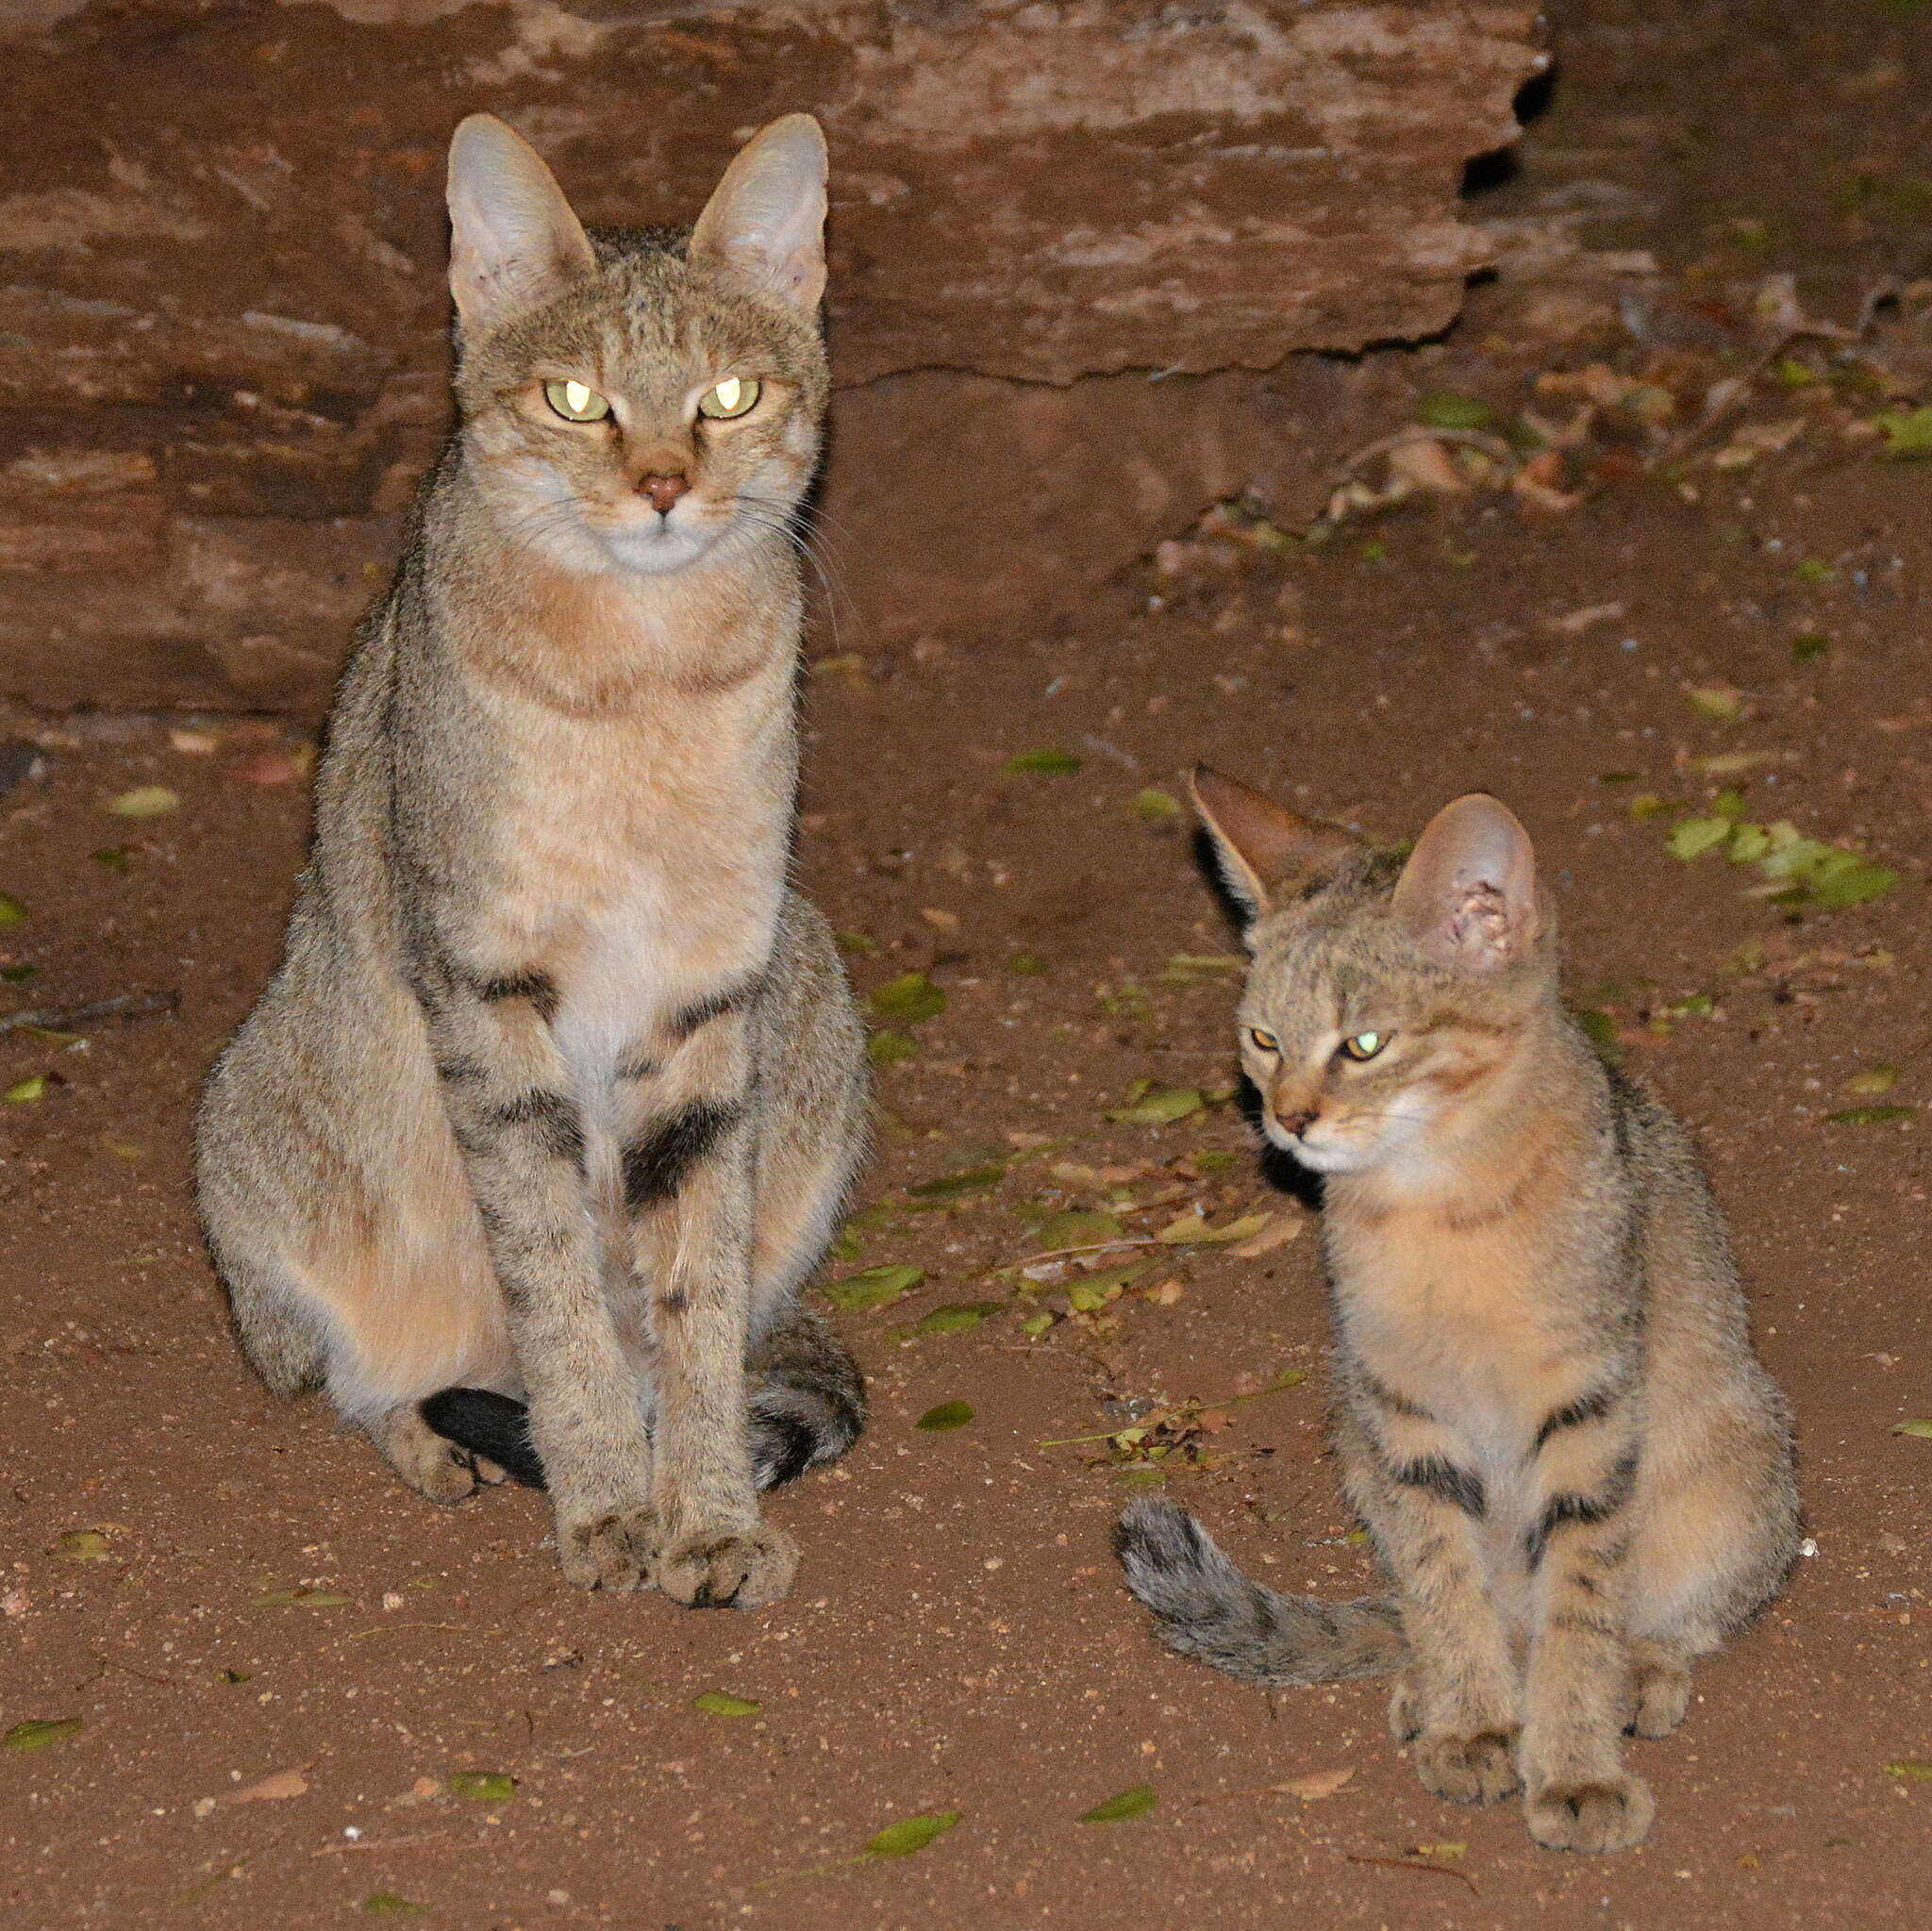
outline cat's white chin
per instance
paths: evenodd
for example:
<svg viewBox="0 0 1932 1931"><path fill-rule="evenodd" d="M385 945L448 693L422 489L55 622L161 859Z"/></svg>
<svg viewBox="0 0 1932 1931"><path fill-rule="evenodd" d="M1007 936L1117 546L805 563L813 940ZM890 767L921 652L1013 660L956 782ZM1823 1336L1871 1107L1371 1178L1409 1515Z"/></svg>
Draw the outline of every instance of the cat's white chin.
<svg viewBox="0 0 1932 1931"><path fill-rule="evenodd" d="M1297 1140L1277 1140L1300 1164L1313 1172L1325 1174L1359 1172L1377 1163L1379 1149L1369 1147L1311 1143Z"/></svg>
<svg viewBox="0 0 1932 1931"><path fill-rule="evenodd" d="M623 569L638 574L663 574L681 570L695 562L713 547L721 531L714 529L690 529L662 524L655 527L604 529L598 532L599 541L611 560Z"/></svg>

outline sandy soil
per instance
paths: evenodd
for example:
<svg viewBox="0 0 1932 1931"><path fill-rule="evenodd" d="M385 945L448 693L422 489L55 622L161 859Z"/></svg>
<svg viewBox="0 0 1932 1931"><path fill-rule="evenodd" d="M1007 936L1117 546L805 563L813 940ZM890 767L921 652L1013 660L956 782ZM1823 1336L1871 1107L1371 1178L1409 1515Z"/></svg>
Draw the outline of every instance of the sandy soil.
<svg viewBox="0 0 1932 1931"><path fill-rule="evenodd" d="M1732 286L1790 267L1841 318L1924 242L1913 15L1846 5L1769 44L1758 8L1698 8L1665 39L1633 8L1558 8L1567 74L1515 180L1484 197L1500 217L1594 205L1591 246L1656 250L1663 294L1568 341L1529 326L1506 287L1479 295L1453 341L1414 359L1415 389L1585 425L1523 489L1486 486L1350 519L1321 545L1212 533L1174 545L1066 629L990 656L934 642L891 658L825 633L810 685L804 867L869 994L916 972L945 995L937 1016L883 1020L881 1146L835 1277L902 1262L924 1275L895 1306L841 1315L874 1380L874 1426L848 1461L774 1503L807 1552L795 1597L748 1617L570 1593L554 1572L538 1497L495 1491L446 1514L406 1493L316 1405L275 1405L234 1354L185 1201L190 1104L201 1070L269 970L306 815L278 726L158 720L19 720L44 759L6 796L0 884L26 911L0 934L14 1010L58 1013L133 993L173 1002L73 1022L85 1046L14 1028L0 1037L0 1374L8 1417L0 1726L81 1720L38 1751L0 1753L0 1883L14 1924L325 1924L358 1909L461 1926L1157 1926L1881 1927L1918 1922L1931 1876L1926 1782L1887 1768L1932 1758L1924 1492L1932 1443L1892 1431L1928 1414L1926 850L1932 738L1924 674L1932 465L1897 459L1873 419L1924 400L1914 298L1863 347L1795 343L1697 436L1711 383L1763 360ZM1654 1839L1610 1861L1535 1852L1513 1808L1464 1813L1421 1792L1370 1686L1264 1695L1156 1652L1106 1553L1109 1518L1138 1483L1162 1478L1276 1586L1348 1595L1374 1586L1324 1445L1325 1314L1309 1215L1259 1171L1230 1088L1231 941L1180 820L1149 814L1195 756L1393 839L1464 788L1495 789L1530 824L1559 903L1577 1002L1699 1130L1750 1281L1764 1356L1796 1404L1814 1548L1761 1625L1709 1667L1679 1735L1632 1751L1660 1802ZM1889 891L1840 910L1771 903L1756 865L1674 855L1724 809L1854 850L1899 874ZM1197 1204L1216 1227L1255 1212L1286 1240L1253 1257L1151 1239ZM1105 1210L1142 1244L1021 1275L1019 1263L1108 1229L1050 1217ZM859 1856L894 1821L958 1811L958 1824L911 1856ZM1145 1080L1204 1100L1164 1125L1117 1119ZM1080 1823L1091 1806L1145 1783L1156 1807L1122 1823ZM128 819L103 805L154 785L179 808ZM1079 768L1008 773L1007 759L1051 748ZM974 1416L943 1433L915 1423L953 1401ZM708 1691L758 1705L736 1716L693 1706Z"/></svg>

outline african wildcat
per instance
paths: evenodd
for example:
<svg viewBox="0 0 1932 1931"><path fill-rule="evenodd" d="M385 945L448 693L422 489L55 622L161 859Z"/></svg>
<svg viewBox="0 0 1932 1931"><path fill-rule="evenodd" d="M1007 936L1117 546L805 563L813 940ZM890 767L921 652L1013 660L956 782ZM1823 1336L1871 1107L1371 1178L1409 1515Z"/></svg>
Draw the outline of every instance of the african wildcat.
<svg viewBox="0 0 1932 1931"><path fill-rule="evenodd" d="M1399 1672L1390 1717L1426 1790L1460 1803L1491 1802L1525 1786L1529 1833L1547 1847L1607 1852L1641 1840L1655 1808L1647 1786L1622 1766L1622 1733L1662 1737L1686 1712L1690 1659L1713 1650L1774 1593L1793 1555L1799 1520L1785 1403L1754 1357L1725 1231L1684 1132L1650 1093L1602 1061L1559 1002L1554 933L1524 828L1494 798L1468 795L1437 814L1406 864L1203 768L1193 789L1230 888L1251 916L1252 969L1239 1011L1245 1068L1262 1095L1266 1137L1325 1177L1324 1232L1339 1336L1336 1440L1346 1490L1396 1583L1394 1598L1332 1605L1251 1584L1173 1503L1147 1501L1127 1511L1116 1539L1129 1583L1174 1647L1248 1679L1296 1685Z"/></svg>
<svg viewBox="0 0 1932 1931"><path fill-rule="evenodd" d="M275 978L211 1074L198 1122L198 1197L248 1357L278 1392L321 1383L409 1485L442 1502L474 1490L476 1449L541 1463L565 1575L583 1587L657 1585L689 1605L761 1604L786 1592L797 1561L790 1539L761 1524L755 1490L843 1451L862 1423L862 1386L850 1357L792 1297L821 1254L864 1141L863 1040L826 926L786 884L795 779L794 679L802 599L790 524L814 465L828 380L816 320L824 281L824 146L816 123L797 114L770 125L737 156L691 234L583 230L541 160L501 122L475 115L456 131L448 171L460 425L424 491L392 590L367 624L341 689L319 776L315 841ZM528 1397L528 1442L499 1427L488 1391ZM461 1382L437 1407L464 1448L431 1431L418 1404Z"/></svg>

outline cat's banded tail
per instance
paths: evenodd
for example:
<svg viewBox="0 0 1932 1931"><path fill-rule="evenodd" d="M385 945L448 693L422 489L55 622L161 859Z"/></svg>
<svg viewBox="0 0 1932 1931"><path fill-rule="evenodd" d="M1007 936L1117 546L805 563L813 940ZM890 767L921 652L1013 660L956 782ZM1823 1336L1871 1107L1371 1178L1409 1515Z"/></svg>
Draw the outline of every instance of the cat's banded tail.
<svg viewBox="0 0 1932 1931"><path fill-rule="evenodd" d="M794 1305L760 1344L750 1364L755 1386L750 1401L750 1429L756 1484L760 1490L775 1488L843 1455L861 1434L867 1414L864 1383L858 1365L831 1329L812 1311ZM421 1403L423 1418L434 1431L474 1455L494 1463L520 1483L541 1490L547 1486L543 1467L528 1433L526 1405L498 1392L468 1388L449 1388Z"/></svg>
<svg viewBox="0 0 1932 1931"><path fill-rule="evenodd" d="M1161 1640L1170 1647L1237 1677L1278 1686L1303 1686L1393 1673L1404 1665L1409 1654L1393 1600L1367 1598L1334 1604L1277 1592L1248 1580L1198 1523L1172 1501L1146 1498L1128 1508L1115 1528L1115 1545L1130 1590L1156 1616Z"/></svg>

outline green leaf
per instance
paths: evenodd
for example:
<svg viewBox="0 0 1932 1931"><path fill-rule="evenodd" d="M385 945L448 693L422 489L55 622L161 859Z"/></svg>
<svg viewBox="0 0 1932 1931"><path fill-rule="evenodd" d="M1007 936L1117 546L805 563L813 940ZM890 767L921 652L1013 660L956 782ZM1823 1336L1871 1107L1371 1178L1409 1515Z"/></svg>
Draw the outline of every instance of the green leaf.
<svg viewBox="0 0 1932 1931"><path fill-rule="evenodd" d="M1845 1090L1866 1096L1874 1096L1890 1090L1898 1082L1899 1071L1894 1065L1878 1064L1850 1077L1843 1083Z"/></svg>
<svg viewBox="0 0 1932 1931"><path fill-rule="evenodd" d="M902 1062L917 1056L919 1049L916 1041L910 1034L899 1029L887 1028L872 1032L867 1046L868 1059L875 1066L887 1066Z"/></svg>
<svg viewBox="0 0 1932 1931"><path fill-rule="evenodd" d="M1798 582L1809 586L1819 586L1835 580L1837 574L1836 568L1824 558L1808 558L1800 561L1793 570L1793 575Z"/></svg>
<svg viewBox="0 0 1932 1931"><path fill-rule="evenodd" d="M1932 1440L1932 1419L1913 1418L1895 1424L1890 1432L1916 1439Z"/></svg>
<svg viewBox="0 0 1932 1931"><path fill-rule="evenodd" d="M693 1707L707 1713L728 1718L743 1718L758 1715L762 1707L758 1701L741 1698L722 1690L707 1690L691 1699Z"/></svg>
<svg viewBox="0 0 1932 1931"><path fill-rule="evenodd" d="M103 808L112 815L138 820L168 814L179 808L181 801L177 793L163 786L150 785L134 788L109 800Z"/></svg>
<svg viewBox="0 0 1932 1931"><path fill-rule="evenodd" d="M1167 823L1182 816L1184 808L1172 792L1157 788L1146 788L1137 793L1131 804L1132 814L1140 821L1151 824Z"/></svg>
<svg viewBox="0 0 1932 1931"><path fill-rule="evenodd" d="M491 1803L508 1801L514 1796L519 1780L509 1773L475 1771L459 1771L451 1773L446 1782L453 1795L468 1800Z"/></svg>
<svg viewBox="0 0 1932 1931"><path fill-rule="evenodd" d="M1123 1108L1108 1111L1105 1117L1113 1123L1147 1125L1168 1124L1182 1120L1200 1110L1204 1104L1202 1092L1192 1089L1165 1089L1157 1090Z"/></svg>
<svg viewBox="0 0 1932 1931"><path fill-rule="evenodd" d="M1126 1821L1144 1816L1156 1808L1158 1797L1150 1784L1140 1784L1123 1790L1083 1813L1078 1820L1081 1823L1100 1823Z"/></svg>
<svg viewBox="0 0 1932 1931"><path fill-rule="evenodd" d="M1828 638L1820 633L1808 632L1798 635L1793 639L1791 649L1793 658L1800 662L1808 661L1829 654L1830 644Z"/></svg>
<svg viewBox="0 0 1932 1931"><path fill-rule="evenodd" d="M28 915L25 907L20 901L4 892L0 892L0 928L11 927L25 922Z"/></svg>
<svg viewBox="0 0 1932 1931"><path fill-rule="evenodd" d="M1144 1264L1134 1264L1101 1271L1068 1282L1065 1289L1071 1306L1076 1312L1091 1313L1099 1311L1118 1297L1132 1281L1146 1271Z"/></svg>
<svg viewBox="0 0 1932 1931"><path fill-rule="evenodd" d="M870 1839L864 1848L864 1855L876 1857L909 1856L924 1848L959 1823L962 1812L951 1811L909 1817L888 1825Z"/></svg>
<svg viewBox="0 0 1932 1931"><path fill-rule="evenodd" d="M366 1898L357 1908L362 1912L373 1914L411 1915L428 1915L431 1907L422 1903L410 1901L395 1893L388 1891L376 1891Z"/></svg>
<svg viewBox="0 0 1932 1931"><path fill-rule="evenodd" d="M92 860L119 875L127 875L131 871L136 847L130 843L96 849L91 855Z"/></svg>
<svg viewBox="0 0 1932 1931"><path fill-rule="evenodd" d="M1920 1781L1932 1781L1932 1761L1922 1759L1900 1759L1888 1763L1885 1768L1888 1774L1905 1779Z"/></svg>
<svg viewBox="0 0 1932 1931"><path fill-rule="evenodd" d="M1054 1324L1054 1316L1049 1312L1043 1310L1029 1316L1019 1323L1020 1331L1030 1339L1037 1338L1050 1329Z"/></svg>
<svg viewBox="0 0 1932 1931"><path fill-rule="evenodd" d="M258 1609L291 1607L312 1609L345 1606L353 1600L349 1596L302 1587L269 1590L252 1599L248 1606Z"/></svg>
<svg viewBox="0 0 1932 1931"><path fill-rule="evenodd" d="M1730 819L1721 816L1684 819L1673 826L1667 837L1667 848L1673 856L1688 861L1722 845L1732 836L1733 826Z"/></svg>
<svg viewBox="0 0 1932 1931"><path fill-rule="evenodd" d="M974 1419L974 1411L971 1405L961 1400L955 1400L937 1405L919 1417L914 1424L920 1431L936 1433L951 1431L966 1425Z"/></svg>
<svg viewBox="0 0 1932 1931"><path fill-rule="evenodd" d="M1923 406L1912 409L1883 411L1874 419L1874 425L1881 431L1886 441L1885 454L1896 459L1918 459L1932 456L1932 406Z"/></svg>
<svg viewBox="0 0 1932 1931"><path fill-rule="evenodd" d="M1008 1168L1003 1160L983 1163L912 1185L906 1190L912 1200L931 1204L946 1204L970 1194L986 1191L997 1186L1007 1177Z"/></svg>
<svg viewBox="0 0 1932 1931"><path fill-rule="evenodd" d="M1003 775L1045 774L1070 774L1079 772L1084 761L1076 756L1057 748L1044 747L1015 755L1007 759L1001 768Z"/></svg>
<svg viewBox="0 0 1932 1931"><path fill-rule="evenodd" d="M1825 1124L1839 1124L1852 1125L1870 1125L1916 1120L1916 1108L1910 1106L1897 1105L1872 1105L1845 1108L1824 1115Z"/></svg>
<svg viewBox="0 0 1932 1931"><path fill-rule="evenodd" d="M98 1530L66 1532L58 1538L52 1552L62 1559L92 1562L111 1560L111 1552L107 1536Z"/></svg>
<svg viewBox="0 0 1932 1931"><path fill-rule="evenodd" d="M0 1093L0 1098L8 1103L20 1104L39 1101L44 1096L47 1081L45 1074L34 1074L17 1082Z"/></svg>
<svg viewBox="0 0 1932 1931"><path fill-rule="evenodd" d="M84 1718L75 1718L27 1720L15 1724L0 1736L0 1749L19 1754L36 1752L62 1742L78 1734L85 1726Z"/></svg>
<svg viewBox="0 0 1932 1931"><path fill-rule="evenodd" d="M1021 951L1013 953L1007 962L1007 969L1015 975L1025 976L1043 975L1048 970L1047 963L1041 957L1029 951Z"/></svg>
<svg viewBox="0 0 1932 1931"><path fill-rule="evenodd" d="M1424 397L1417 407L1417 419L1427 426L1446 429L1477 430L1489 427L1495 420L1492 408L1481 400L1454 392L1442 391Z"/></svg>
<svg viewBox="0 0 1932 1931"><path fill-rule="evenodd" d="M38 975L40 969L36 964L18 963L0 969L0 979L10 984L25 984Z"/></svg>
<svg viewBox="0 0 1932 1931"><path fill-rule="evenodd" d="M908 1024L924 1024L946 1010L946 994L922 972L912 970L874 990L867 1003L874 1019Z"/></svg>
<svg viewBox="0 0 1932 1931"><path fill-rule="evenodd" d="M1717 722L1736 722L1741 714L1742 705L1741 692L1731 687L1702 687L1686 689L1686 700L1702 715Z"/></svg>
<svg viewBox="0 0 1932 1931"><path fill-rule="evenodd" d="M1066 1249L1093 1246L1124 1237L1124 1224L1113 1214L1097 1211L1067 1211L1053 1215L1040 1225L1035 1235L1041 1254L1057 1253Z"/></svg>
<svg viewBox="0 0 1932 1931"><path fill-rule="evenodd" d="M902 1298L925 1277L923 1269L904 1263L875 1266L828 1285L824 1290L828 1300L841 1311L855 1311L886 1307Z"/></svg>
<svg viewBox="0 0 1932 1931"><path fill-rule="evenodd" d="M1005 1304L998 1301L981 1301L971 1303L947 1304L931 1310L915 1323L917 1332L929 1335L947 1335L970 1331L1002 1310Z"/></svg>
<svg viewBox="0 0 1932 1931"><path fill-rule="evenodd" d="M1823 909L1840 909L1874 899L1892 890L1900 881L1898 873L1850 853L1840 853L1820 866L1810 884L1810 899Z"/></svg>
<svg viewBox="0 0 1932 1931"><path fill-rule="evenodd" d="M834 933L835 941L841 952L870 957L878 956L881 949L877 941L865 933L854 930L841 930Z"/></svg>
<svg viewBox="0 0 1932 1931"><path fill-rule="evenodd" d="M1620 1056L1622 1049L1616 1024L1610 1014L1599 1008L1580 1008L1574 1015L1579 1024L1600 1055L1607 1057Z"/></svg>

